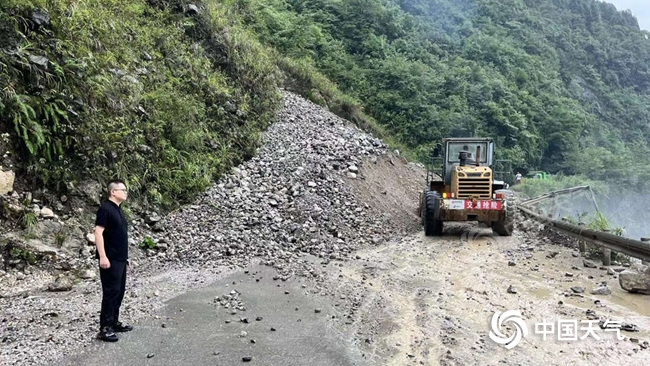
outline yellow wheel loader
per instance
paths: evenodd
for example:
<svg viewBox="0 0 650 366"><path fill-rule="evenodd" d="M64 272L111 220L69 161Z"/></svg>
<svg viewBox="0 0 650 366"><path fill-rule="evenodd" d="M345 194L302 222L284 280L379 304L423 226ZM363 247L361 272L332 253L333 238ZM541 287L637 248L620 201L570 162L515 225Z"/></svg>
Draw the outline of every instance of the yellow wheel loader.
<svg viewBox="0 0 650 366"><path fill-rule="evenodd" d="M494 178L494 141L489 138L447 138L433 151L432 161L427 170L426 187L421 194L420 205L420 215L426 236L437 236L442 235L444 222L453 221L477 221L491 227L494 232L502 236L511 236L514 228L514 195L505 182Z"/></svg>

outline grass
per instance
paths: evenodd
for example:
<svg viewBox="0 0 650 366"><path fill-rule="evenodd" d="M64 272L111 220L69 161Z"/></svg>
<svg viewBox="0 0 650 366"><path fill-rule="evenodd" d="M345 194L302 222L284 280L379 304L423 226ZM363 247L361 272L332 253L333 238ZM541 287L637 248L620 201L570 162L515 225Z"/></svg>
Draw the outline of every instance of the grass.
<svg viewBox="0 0 650 366"><path fill-rule="evenodd" d="M151 238L148 236L146 236L139 245L140 248L145 249L154 249L156 245L152 238Z"/></svg>
<svg viewBox="0 0 650 366"><path fill-rule="evenodd" d="M9 255L11 258L18 259L22 260L31 265L33 265L37 263L38 259L36 255L32 252L25 249L21 249L17 247L11 247L11 249L9 249Z"/></svg>
<svg viewBox="0 0 650 366"><path fill-rule="evenodd" d="M182 1L106 0L34 0L30 1L7 1L0 5L0 29L7 30L8 38L15 46L0 51L0 80L5 81L0 98L0 131L16 136L18 154L28 163L23 172L35 178L34 184L44 184L58 191L65 191L65 182L73 182L91 176L104 183L114 177L124 178L134 193L131 197L150 205L173 207L192 199L232 166L252 156L257 146L259 133L271 123L279 106L279 70L264 47L241 28L226 3L211 1L204 6L200 15L191 17L173 9L181 9ZM37 27L29 21L32 8L44 9L52 19L51 27ZM48 61L46 67L29 61L32 55L45 56ZM234 110L225 109L226 104L234 106Z"/></svg>
<svg viewBox="0 0 650 366"><path fill-rule="evenodd" d="M342 92L309 61L297 55L285 56L262 44L243 23L239 1L206 1L198 4L201 13L191 16L183 14L183 0L6 0L0 6L0 29L3 35L0 51L0 132L11 135L15 152L24 163L18 174L30 178L33 186L45 186L66 195L68 185L91 177L102 184L117 176L129 184L131 200L141 203L138 207L170 209L192 200L227 170L254 155L259 143L259 136L274 120L281 105L279 87L287 87L380 138L412 161L416 154L392 138L372 117L364 113L361 102ZM34 8L49 13L51 25L38 26L30 20ZM33 62L35 56L46 57L45 64Z"/></svg>
<svg viewBox="0 0 650 366"><path fill-rule="evenodd" d="M597 194L607 195L609 192L609 188L605 183L591 180L586 177L578 175L574 176L567 176L560 173L553 175L549 174L546 179L541 179L523 178L521 184L512 186L513 190L520 192L532 198L550 192L578 186L583 186L587 185L591 187L593 191Z"/></svg>
<svg viewBox="0 0 650 366"><path fill-rule="evenodd" d="M21 225L26 231L28 235L33 235L35 230L38 223L38 219L37 214L30 210L25 210L20 219L20 223Z"/></svg>

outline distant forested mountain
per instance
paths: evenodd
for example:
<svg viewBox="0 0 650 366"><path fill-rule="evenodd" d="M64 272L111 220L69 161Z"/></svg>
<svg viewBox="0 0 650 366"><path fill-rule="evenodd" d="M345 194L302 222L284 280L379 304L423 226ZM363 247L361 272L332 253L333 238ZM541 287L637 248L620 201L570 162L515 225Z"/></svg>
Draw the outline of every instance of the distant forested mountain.
<svg viewBox="0 0 650 366"><path fill-rule="evenodd" d="M344 92L360 100L366 111L399 140L424 157L432 146L444 136L492 136L498 141L501 158L511 159L515 166L575 174L585 174L592 178L645 184L649 177L643 170L650 161L650 48L649 33L640 30L636 19L629 11L619 12L612 4L591 0L276 0L251 1L237 1L246 23L263 42L271 45L284 54L311 61Z"/></svg>

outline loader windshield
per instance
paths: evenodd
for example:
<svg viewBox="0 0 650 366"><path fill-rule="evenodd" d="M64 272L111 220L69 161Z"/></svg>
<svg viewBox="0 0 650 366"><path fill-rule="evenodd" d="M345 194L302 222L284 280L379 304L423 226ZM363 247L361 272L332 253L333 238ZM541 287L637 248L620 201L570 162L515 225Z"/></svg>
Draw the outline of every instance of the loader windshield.
<svg viewBox="0 0 650 366"><path fill-rule="evenodd" d="M477 146L480 146L480 163L487 163L488 142L449 142L447 148L447 161L450 163L459 163L459 153L462 151L468 151L468 160L475 162Z"/></svg>

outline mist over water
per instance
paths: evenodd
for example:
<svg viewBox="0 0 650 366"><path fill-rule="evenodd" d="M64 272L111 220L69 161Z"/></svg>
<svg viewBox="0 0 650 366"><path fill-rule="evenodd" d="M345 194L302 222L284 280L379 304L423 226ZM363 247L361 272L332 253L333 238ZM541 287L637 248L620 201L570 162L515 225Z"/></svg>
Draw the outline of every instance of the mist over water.
<svg viewBox="0 0 650 366"><path fill-rule="evenodd" d="M650 237L650 192L635 193L629 190L621 191L621 187L609 187L609 194L595 194L596 202L599 210L605 217L611 229L623 228L623 236L638 240L643 237ZM571 194L562 195L551 199L540 207L547 213L552 213L554 218L566 217L576 221L589 222L596 212L596 207L589 191L581 191Z"/></svg>
<svg viewBox="0 0 650 366"><path fill-rule="evenodd" d="M600 209L605 215L609 222L611 227L620 227L624 229L624 236L637 240L643 237L650 237L650 191L643 194L629 194L620 196L614 195L603 199Z"/></svg>

